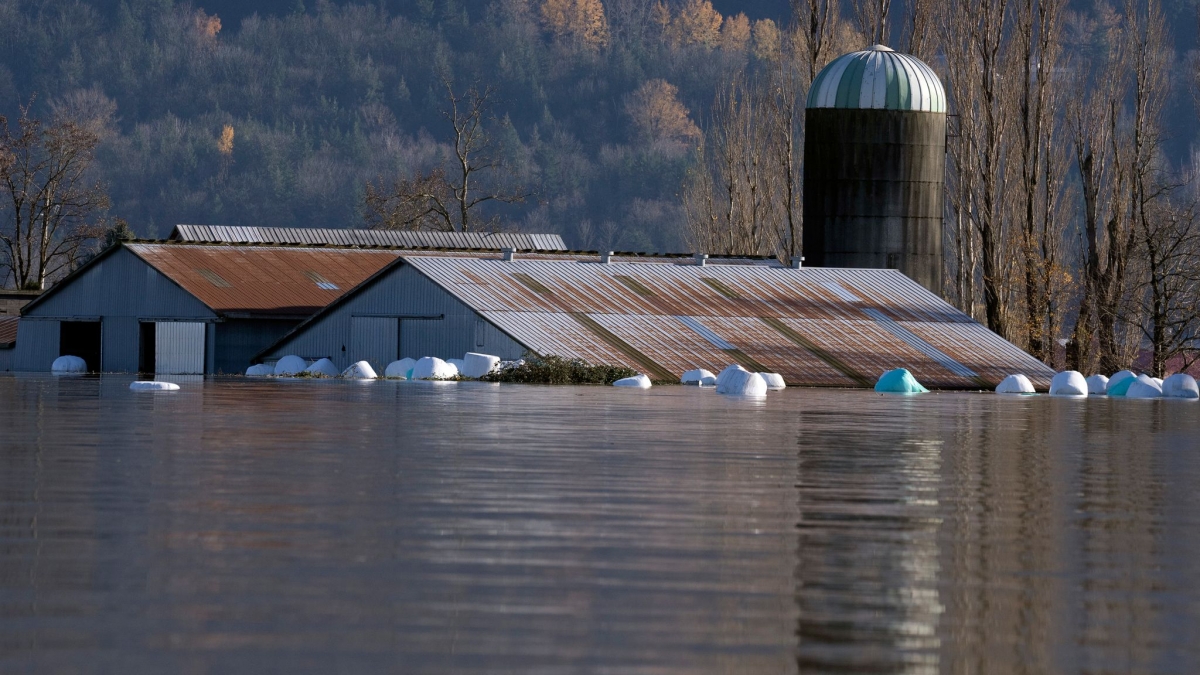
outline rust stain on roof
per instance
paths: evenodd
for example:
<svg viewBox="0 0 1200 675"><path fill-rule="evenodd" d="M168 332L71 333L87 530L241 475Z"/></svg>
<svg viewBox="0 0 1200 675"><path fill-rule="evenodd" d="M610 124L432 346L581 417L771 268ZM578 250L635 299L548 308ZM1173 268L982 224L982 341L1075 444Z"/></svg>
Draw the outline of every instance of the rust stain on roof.
<svg viewBox="0 0 1200 675"><path fill-rule="evenodd" d="M162 244L128 244L130 250L216 312L223 314L242 314L266 316L304 316L313 314L397 258L399 251L322 248L280 248L253 246L244 247Z"/></svg>
<svg viewBox="0 0 1200 675"><path fill-rule="evenodd" d="M1045 388L1054 371L894 270L808 268L796 270L773 265L696 265L672 259L606 264L581 256L522 256L506 262L492 257L429 255L404 253L404 259L534 352L630 366L657 378L674 377L691 368L718 370L731 363L780 373L789 384L815 386L871 386L883 371L904 366L929 387L971 389L995 385L1007 374L1021 372Z"/></svg>
<svg viewBox="0 0 1200 675"><path fill-rule="evenodd" d="M15 343L17 338L19 317L15 316L4 316L0 318L0 346L7 346Z"/></svg>

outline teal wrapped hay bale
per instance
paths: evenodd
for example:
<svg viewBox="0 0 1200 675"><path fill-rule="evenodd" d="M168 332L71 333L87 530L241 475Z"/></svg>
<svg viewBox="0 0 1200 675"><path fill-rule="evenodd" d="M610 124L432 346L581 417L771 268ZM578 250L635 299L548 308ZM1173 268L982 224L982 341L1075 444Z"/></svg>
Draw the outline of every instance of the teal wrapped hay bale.
<svg viewBox="0 0 1200 675"><path fill-rule="evenodd" d="M882 393L893 393L908 394L927 393L928 389L919 383L907 369L901 368L883 373L875 386L875 391Z"/></svg>

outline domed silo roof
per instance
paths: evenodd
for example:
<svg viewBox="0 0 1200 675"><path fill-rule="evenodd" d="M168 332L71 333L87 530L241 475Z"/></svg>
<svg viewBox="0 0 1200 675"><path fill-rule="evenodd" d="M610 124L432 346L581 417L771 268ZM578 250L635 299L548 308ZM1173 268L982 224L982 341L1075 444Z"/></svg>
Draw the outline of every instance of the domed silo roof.
<svg viewBox="0 0 1200 675"><path fill-rule="evenodd" d="M846 54L829 63L818 75L809 91L806 108L879 109L946 113L946 95L939 79L929 66L913 56L899 53L883 45L876 45L865 50Z"/></svg>

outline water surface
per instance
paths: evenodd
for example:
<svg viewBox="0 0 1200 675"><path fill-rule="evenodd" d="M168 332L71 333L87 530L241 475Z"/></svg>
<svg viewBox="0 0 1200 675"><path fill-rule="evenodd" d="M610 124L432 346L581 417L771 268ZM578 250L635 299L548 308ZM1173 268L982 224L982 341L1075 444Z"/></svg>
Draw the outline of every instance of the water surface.
<svg viewBox="0 0 1200 675"><path fill-rule="evenodd" d="M179 393L133 393L121 377L64 379L0 376L0 672L404 673L1195 673L1200 666L1200 404L1172 401L1083 401L960 393L900 397L848 390L788 390L759 401L733 399L693 388L615 389L386 382L182 381Z"/></svg>

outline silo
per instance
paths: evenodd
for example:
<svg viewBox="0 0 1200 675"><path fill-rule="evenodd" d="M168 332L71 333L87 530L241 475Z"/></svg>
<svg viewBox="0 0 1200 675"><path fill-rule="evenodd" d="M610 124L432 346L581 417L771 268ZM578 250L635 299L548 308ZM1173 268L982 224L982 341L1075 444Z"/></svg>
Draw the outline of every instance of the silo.
<svg viewBox="0 0 1200 675"><path fill-rule="evenodd" d="M806 266L895 268L940 296L943 275L942 240L945 151L946 94L936 74L921 60L878 45L834 59L814 80L807 99L805 138L803 251Z"/></svg>

